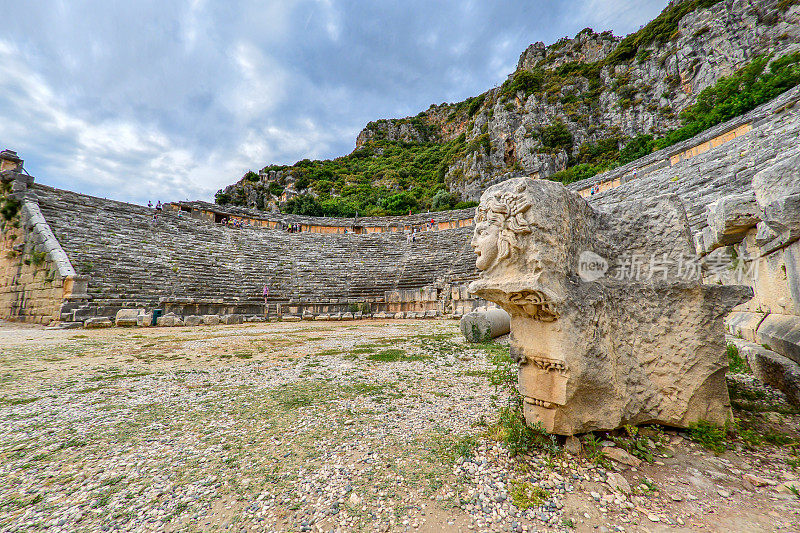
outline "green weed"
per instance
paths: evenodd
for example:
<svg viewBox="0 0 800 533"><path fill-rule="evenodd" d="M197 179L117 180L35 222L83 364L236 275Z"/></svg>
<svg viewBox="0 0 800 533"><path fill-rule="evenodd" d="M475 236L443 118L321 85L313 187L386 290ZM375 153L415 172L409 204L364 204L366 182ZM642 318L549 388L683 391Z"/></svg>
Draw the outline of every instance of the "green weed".
<svg viewBox="0 0 800 533"><path fill-rule="evenodd" d="M728 344L726 350L727 357L729 364L729 372L734 373L751 374L752 372L747 362L739 353L737 346L733 344Z"/></svg>
<svg viewBox="0 0 800 533"><path fill-rule="evenodd" d="M717 454L721 454L727 449L726 438L726 430L725 428L704 420L700 420L696 423L689 424L689 435L692 440L711 450Z"/></svg>
<svg viewBox="0 0 800 533"><path fill-rule="evenodd" d="M518 509L525 510L543 505L550 497L550 492L542 487L533 485L530 481L521 481L511 480L509 484L509 493L513 503Z"/></svg>

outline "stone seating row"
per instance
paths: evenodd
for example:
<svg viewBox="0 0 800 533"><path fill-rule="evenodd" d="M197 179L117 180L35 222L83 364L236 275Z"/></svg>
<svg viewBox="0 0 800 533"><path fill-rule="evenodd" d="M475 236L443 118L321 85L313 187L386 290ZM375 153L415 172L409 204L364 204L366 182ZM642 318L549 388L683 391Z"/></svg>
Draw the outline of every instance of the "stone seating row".
<svg viewBox="0 0 800 533"><path fill-rule="evenodd" d="M124 307L156 308L162 298L183 298L237 302L259 300L264 284L270 285L270 300L278 304L305 299L345 298L351 301L382 300L385 291L423 287L444 276L465 279L475 277L473 254L468 245L471 227L420 233L414 243L408 243L403 235L390 233L361 235L300 233L290 234L276 230L240 228L235 230L210 222L164 213L155 221L147 208L88 196L39 185L33 185L42 212L79 273L89 276L90 307L82 311L84 319L92 313L111 316Z"/></svg>

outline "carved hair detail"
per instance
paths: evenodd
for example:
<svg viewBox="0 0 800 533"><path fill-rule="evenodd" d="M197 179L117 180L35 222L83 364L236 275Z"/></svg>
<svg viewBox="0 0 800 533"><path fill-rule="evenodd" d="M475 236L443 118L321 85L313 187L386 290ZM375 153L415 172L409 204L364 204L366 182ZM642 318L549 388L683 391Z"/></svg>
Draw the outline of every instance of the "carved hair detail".
<svg viewBox="0 0 800 533"><path fill-rule="evenodd" d="M498 239L498 262L511 256L513 250L521 250L521 245L517 237L531 233L530 223L525 219L525 214L532 206L522 193L525 187L521 187L515 193L509 192L503 192L495 195L480 204L476 212L475 223L485 222L496 225L500 228Z"/></svg>

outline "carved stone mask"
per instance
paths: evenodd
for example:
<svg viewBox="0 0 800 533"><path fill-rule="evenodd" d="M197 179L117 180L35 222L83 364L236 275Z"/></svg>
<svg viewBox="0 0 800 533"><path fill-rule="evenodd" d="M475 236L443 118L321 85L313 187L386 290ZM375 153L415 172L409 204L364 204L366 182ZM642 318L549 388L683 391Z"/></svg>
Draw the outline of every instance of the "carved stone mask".
<svg viewBox="0 0 800 533"><path fill-rule="evenodd" d="M477 224L471 241L471 245L477 256L476 261L476 268L479 270L486 270L493 266L497 260L499 252L498 245L498 240L500 229L497 225L485 221Z"/></svg>

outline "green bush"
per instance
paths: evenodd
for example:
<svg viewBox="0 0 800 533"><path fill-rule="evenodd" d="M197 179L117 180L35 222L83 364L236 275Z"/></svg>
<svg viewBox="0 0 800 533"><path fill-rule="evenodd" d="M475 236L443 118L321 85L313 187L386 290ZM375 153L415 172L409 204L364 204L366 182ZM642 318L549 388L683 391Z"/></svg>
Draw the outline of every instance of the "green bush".
<svg viewBox="0 0 800 533"><path fill-rule="evenodd" d="M773 61L766 69L771 56L760 56L732 75L719 79L714 86L706 88L698 96L696 103L684 110L680 115L683 125L680 129L671 132L664 137L656 141L656 148L661 149L690 138L718 124L745 113L785 92L800 83L800 52L796 52Z"/></svg>
<svg viewBox="0 0 800 533"><path fill-rule="evenodd" d="M481 135L477 136L470 141L466 146L465 153L470 154L478 150L479 147L482 147L485 153L489 153L491 149L491 143L490 138L488 133L482 133Z"/></svg>
<svg viewBox="0 0 800 533"><path fill-rule="evenodd" d="M299 195L287 202L283 212L308 216L323 216L322 208L316 198L310 195Z"/></svg>
<svg viewBox="0 0 800 533"><path fill-rule="evenodd" d="M566 125L559 121L555 121L552 125L542 127L539 134L542 145L549 149L558 150L569 150L572 146L573 142L573 138Z"/></svg>
<svg viewBox="0 0 800 533"><path fill-rule="evenodd" d="M619 153L619 164L623 165L650 154L655 149L655 143L652 135L639 135L626 144Z"/></svg>
<svg viewBox="0 0 800 533"><path fill-rule="evenodd" d="M689 424L689 434L691 439L718 454L722 453L727 449L726 438L726 429L704 420L699 420L697 423Z"/></svg>
<svg viewBox="0 0 800 533"><path fill-rule="evenodd" d="M739 353L737 346L733 344L727 344L726 353L729 364L729 371L732 373L739 373L750 374L752 372L747 362Z"/></svg>
<svg viewBox="0 0 800 533"><path fill-rule="evenodd" d="M226 205L231 203L231 198L230 194L226 193L219 189L215 195L215 202L219 205Z"/></svg>
<svg viewBox="0 0 800 533"><path fill-rule="evenodd" d="M601 139L594 143L583 143L579 149L577 159L582 163L593 165L612 161L616 161L619 156L619 137L609 137L611 138Z"/></svg>
<svg viewBox="0 0 800 533"><path fill-rule="evenodd" d="M418 203L412 194L408 192L401 192L388 197L383 204L387 212L392 215L402 215L414 210L417 207Z"/></svg>
<svg viewBox="0 0 800 533"><path fill-rule="evenodd" d="M430 205L431 210L436 210L438 211L447 210L453 207L458 202L458 197L450 193L445 189L441 189L431 198Z"/></svg>
<svg viewBox="0 0 800 533"><path fill-rule="evenodd" d="M514 97L517 92L523 92L526 97L534 93L541 91L545 75L542 69L535 69L531 71L527 70L519 70L510 78L504 82L500 89L499 100L504 101Z"/></svg>

